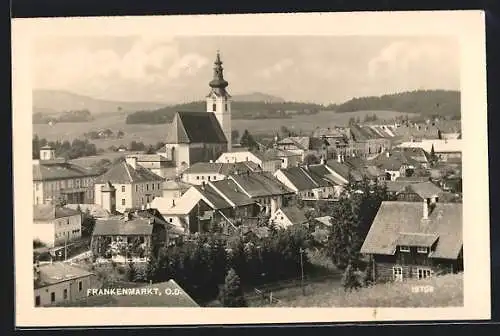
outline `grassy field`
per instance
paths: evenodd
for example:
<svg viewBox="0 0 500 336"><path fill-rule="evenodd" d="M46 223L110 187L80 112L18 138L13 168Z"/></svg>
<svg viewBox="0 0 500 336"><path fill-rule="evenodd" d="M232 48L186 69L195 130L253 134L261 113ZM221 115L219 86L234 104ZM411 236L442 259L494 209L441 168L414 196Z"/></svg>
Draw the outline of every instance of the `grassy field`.
<svg viewBox="0 0 500 336"><path fill-rule="evenodd" d="M250 301L250 306L283 307L456 307L463 306L463 274L458 274L435 277L429 280L412 280L401 283L395 283L379 284L351 292L345 292L338 279L328 279L324 281L307 285L305 291L307 295L303 296L300 286L274 291L273 296L281 301L277 303L271 304L255 300ZM413 286L433 286L433 292L426 293L422 292L418 293L412 291Z"/></svg>
<svg viewBox="0 0 500 336"><path fill-rule="evenodd" d="M151 125L135 124L129 125L125 124L125 115L112 114L100 117L90 122L84 123L61 123L50 126L47 124L33 124L33 130L34 134L51 141L62 140L70 140L83 137L84 133L92 131L97 131L109 128L114 132L121 130L126 134L123 139L105 139L91 140L99 148L105 149L111 146L127 145L132 141L141 141L147 144L154 144L163 140L167 126L166 124L156 125ZM253 134L274 134L283 126L296 131L310 132L317 127L329 127L346 125L351 117L363 119L365 115L371 115L375 113L381 119L390 119L407 113L403 113L390 111L363 111L344 113L337 113L330 111L323 111L313 116L300 115L289 119L276 119L232 120L232 128L238 130L241 135L246 128Z"/></svg>

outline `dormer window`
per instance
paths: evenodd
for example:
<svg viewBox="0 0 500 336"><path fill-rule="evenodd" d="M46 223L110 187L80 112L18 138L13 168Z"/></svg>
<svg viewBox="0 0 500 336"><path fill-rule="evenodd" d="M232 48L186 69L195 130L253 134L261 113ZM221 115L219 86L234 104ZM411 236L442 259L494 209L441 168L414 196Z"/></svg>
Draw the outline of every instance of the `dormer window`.
<svg viewBox="0 0 500 336"><path fill-rule="evenodd" d="M428 252L428 248L426 247L417 247L417 253L427 254Z"/></svg>
<svg viewBox="0 0 500 336"><path fill-rule="evenodd" d="M399 252L405 252L409 253L410 251L410 247L408 246L400 246L399 250L401 251Z"/></svg>

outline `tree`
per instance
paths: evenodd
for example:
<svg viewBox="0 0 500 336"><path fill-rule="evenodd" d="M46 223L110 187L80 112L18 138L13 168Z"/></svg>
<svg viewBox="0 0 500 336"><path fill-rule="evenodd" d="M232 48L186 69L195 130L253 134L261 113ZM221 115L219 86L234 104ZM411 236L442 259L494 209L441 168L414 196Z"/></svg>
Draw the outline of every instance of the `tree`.
<svg viewBox="0 0 500 336"><path fill-rule="evenodd" d="M224 307L247 307L246 301L244 297L243 292L241 285L239 276L236 274L235 270L231 268L228 272L225 281L224 285L221 290L219 299Z"/></svg>
<svg viewBox="0 0 500 336"><path fill-rule="evenodd" d="M241 146L246 147L250 150L257 149L258 149L258 145L256 141L255 141L253 137L247 130L246 129L241 137L240 142Z"/></svg>
<svg viewBox="0 0 500 336"><path fill-rule="evenodd" d="M361 286L358 275L356 273L352 264L349 264L345 270L345 271L342 278L342 287L343 285L345 291L347 291L351 292L352 290L356 290L360 288Z"/></svg>
<svg viewBox="0 0 500 336"><path fill-rule="evenodd" d="M116 135L118 139L119 138L120 139L124 137L124 132L121 130L119 130Z"/></svg>
<svg viewBox="0 0 500 336"><path fill-rule="evenodd" d="M311 153L308 153L304 158L303 162L305 165L318 164L320 163L320 161L318 157Z"/></svg>
<svg viewBox="0 0 500 336"><path fill-rule="evenodd" d="M328 253L335 265L340 269L345 269L350 262L359 259L359 251L362 242L359 235L358 221L350 201L344 194L332 207L330 215L332 218L332 224L330 228L329 238L327 248Z"/></svg>
<svg viewBox="0 0 500 336"><path fill-rule="evenodd" d="M364 286L369 286L375 283L374 273L375 271L375 263L373 258L370 258L364 272L363 283Z"/></svg>
<svg viewBox="0 0 500 336"><path fill-rule="evenodd" d="M82 214L82 235L83 237L87 237L91 236L94 229L95 224L96 220L95 219L91 214L89 209L85 209L87 210Z"/></svg>

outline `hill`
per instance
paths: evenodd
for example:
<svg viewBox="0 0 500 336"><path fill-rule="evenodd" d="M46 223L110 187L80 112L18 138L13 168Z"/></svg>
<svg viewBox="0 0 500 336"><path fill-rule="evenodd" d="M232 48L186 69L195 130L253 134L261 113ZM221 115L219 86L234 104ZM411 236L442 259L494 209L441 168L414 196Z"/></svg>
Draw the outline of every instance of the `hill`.
<svg viewBox="0 0 500 336"><path fill-rule="evenodd" d="M234 101L245 102L256 102L277 103L283 103L286 101L283 98L259 92L253 92L255 93L243 94L237 94L232 96L232 100Z"/></svg>
<svg viewBox="0 0 500 336"><path fill-rule="evenodd" d="M318 104L293 102L276 102L254 101L233 101L232 106L232 118L249 120L258 119L290 119L292 116L316 114L323 109L323 106ZM157 124L169 123L177 111L206 111L206 103L202 101L167 106L153 111L138 111L127 115L126 124L148 124L152 125Z"/></svg>
<svg viewBox="0 0 500 336"><path fill-rule="evenodd" d="M33 113L51 114L71 110L88 110L92 115L108 113L123 112L131 112L139 110L157 109L166 105L165 103L147 102L123 102L98 99L61 90L53 90L35 89L33 92Z"/></svg>
<svg viewBox="0 0 500 336"><path fill-rule="evenodd" d="M351 112L367 110L383 110L396 111L410 113L418 113L424 116L430 116L451 117L460 118L461 113L460 102L460 91L432 90L418 90L386 95L354 98L337 106L335 110L340 113L345 112Z"/></svg>

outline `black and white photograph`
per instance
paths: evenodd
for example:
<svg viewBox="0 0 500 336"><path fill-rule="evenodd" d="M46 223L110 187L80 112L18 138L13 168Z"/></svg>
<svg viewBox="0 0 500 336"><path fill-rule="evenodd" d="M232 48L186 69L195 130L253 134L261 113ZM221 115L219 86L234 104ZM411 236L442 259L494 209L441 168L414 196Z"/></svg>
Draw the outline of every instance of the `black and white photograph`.
<svg viewBox="0 0 500 336"><path fill-rule="evenodd" d="M247 323L490 318L488 183L484 43L484 17L480 11L418 12L289 14L25 19L13 20L13 68L16 295L18 323L31 325ZM140 308L158 308L167 313L145 317ZM203 309L194 315L182 308ZM310 311L296 308L323 308Z"/></svg>

